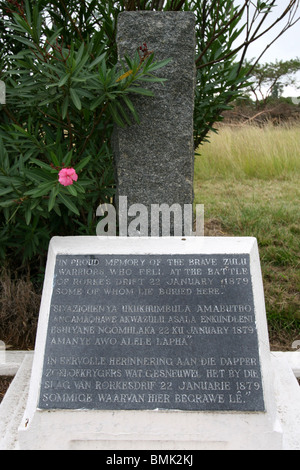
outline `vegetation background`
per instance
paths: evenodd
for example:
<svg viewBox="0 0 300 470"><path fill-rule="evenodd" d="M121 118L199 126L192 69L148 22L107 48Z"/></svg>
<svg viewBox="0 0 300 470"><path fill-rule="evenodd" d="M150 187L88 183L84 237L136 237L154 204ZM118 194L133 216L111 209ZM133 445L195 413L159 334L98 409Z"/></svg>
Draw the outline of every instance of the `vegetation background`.
<svg viewBox="0 0 300 470"><path fill-rule="evenodd" d="M155 56L139 52L133 57L127 57L118 66L115 38L118 14L125 10L193 10L198 26L196 30L197 45L196 52L197 85L195 99L194 133L195 147L201 155L196 157L195 176L196 202L205 203L208 234L256 235L261 248L270 331L288 338L286 345L299 334L299 278L296 272L299 260L299 215L296 206L300 201L296 181L299 176L299 127L280 127L285 117L258 123L254 117L265 112L249 101L247 106L241 106L239 99L251 85L261 56L248 63L246 57L249 46L282 21L282 33L296 23L299 0L286 0L277 5L275 0L235 2L231 0L157 1L41 0L0 0L0 79L5 82L7 91L6 105L0 105L0 257L2 262L0 281L0 338L13 348L33 349L48 242L53 235L94 235L97 222L95 215L99 204L111 199L114 194L114 169L110 139L114 125L123 126L139 121L130 98L133 92L148 96L147 81L161 82L158 71L165 64L156 62ZM73 166L80 177L72 186L64 187L58 181L58 171ZM238 111L244 115L242 131L233 128L234 120L227 118L231 127L219 127L226 113ZM263 125L267 122L277 126L246 128L245 121ZM269 13L278 7L278 16L272 24L268 23ZM220 136L214 136L217 128Z"/></svg>

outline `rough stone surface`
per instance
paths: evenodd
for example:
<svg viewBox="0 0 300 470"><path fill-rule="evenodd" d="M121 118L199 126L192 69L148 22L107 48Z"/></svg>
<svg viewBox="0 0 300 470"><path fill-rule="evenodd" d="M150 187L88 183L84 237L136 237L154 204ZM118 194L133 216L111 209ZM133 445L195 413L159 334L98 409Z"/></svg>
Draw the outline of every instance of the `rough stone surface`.
<svg viewBox="0 0 300 470"><path fill-rule="evenodd" d="M195 68L194 62L195 54L195 20L192 12L125 12L119 15L117 39L119 58L126 54L132 57L141 44L146 43L149 50L154 51L156 60L173 59L166 66L155 72L159 77L169 79L164 85L147 83L147 88L154 91L155 97L136 95L131 97L141 121L141 125L135 124L124 129L116 128L114 144L117 184L117 196L128 196L128 205L139 203L149 206L151 204L191 204L193 200L193 176L194 168L193 123Z"/></svg>

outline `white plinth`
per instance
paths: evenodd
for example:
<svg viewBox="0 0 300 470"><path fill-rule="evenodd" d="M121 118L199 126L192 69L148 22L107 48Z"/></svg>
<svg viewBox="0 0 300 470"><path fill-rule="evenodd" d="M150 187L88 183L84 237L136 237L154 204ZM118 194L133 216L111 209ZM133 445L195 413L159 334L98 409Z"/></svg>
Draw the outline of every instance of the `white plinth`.
<svg viewBox="0 0 300 470"><path fill-rule="evenodd" d="M272 364L275 378L274 385L274 395L276 399L278 416L283 433L283 450L300 450L300 388L295 378L299 376L300 364L300 353L290 352L271 352ZM0 405L0 450L19 450L19 437L18 430L21 423L23 429L23 417L27 402L33 355L30 353L23 351L22 356L24 360L20 368L20 364L16 365L18 372L7 392L4 399ZM76 442L78 447L84 447L84 442Z"/></svg>
<svg viewBox="0 0 300 470"><path fill-rule="evenodd" d="M19 429L19 444L21 449L186 449L283 449L283 430L278 411L278 405L275 393L274 370L270 355L262 281L257 243L255 238L208 238L192 237L184 239L178 238L139 238L71 237L61 238L55 237L50 245L39 321L39 325L28 400L23 419ZM196 254L249 254L254 301L265 406L266 412L230 412L142 411L62 410L43 410L38 408L38 404L47 331L56 255L61 254Z"/></svg>

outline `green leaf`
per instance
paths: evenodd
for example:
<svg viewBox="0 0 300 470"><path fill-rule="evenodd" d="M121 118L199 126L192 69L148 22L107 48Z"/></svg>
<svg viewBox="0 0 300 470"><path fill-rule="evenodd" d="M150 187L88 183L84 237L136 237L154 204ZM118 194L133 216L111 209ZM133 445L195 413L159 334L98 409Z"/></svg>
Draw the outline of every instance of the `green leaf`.
<svg viewBox="0 0 300 470"><path fill-rule="evenodd" d="M0 192L0 196L4 196L4 195L8 194L13 191L13 188L11 187L9 188L1 189Z"/></svg>
<svg viewBox="0 0 300 470"><path fill-rule="evenodd" d="M14 17L16 23L20 25L21 30L27 33L32 37L32 30L28 22L24 19L17 13L13 13L13 17Z"/></svg>
<svg viewBox="0 0 300 470"><path fill-rule="evenodd" d="M35 198L43 196L49 193L49 192L52 188L54 183L57 183L53 181L49 182L48 182L40 184L38 187L31 190L25 192L24 195L27 196L31 196Z"/></svg>
<svg viewBox="0 0 300 470"><path fill-rule="evenodd" d="M85 190L83 186L77 181L76 184L76 190L78 193L82 193L83 195L85 192Z"/></svg>
<svg viewBox="0 0 300 470"><path fill-rule="evenodd" d="M75 167L76 173L77 173L83 169L89 162L91 160L92 156L89 156L87 157L82 160L76 165L75 165L74 169Z"/></svg>
<svg viewBox="0 0 300 470"><path fill-rule="evenodd" d="M80 110L82 109L82 105L79 97L75 89L71 88L70 89L70 95L73 102L75 106L78 110Z"/></svg>
<svg viewBox="0 0 300 470"><path fill-rule="evenodd" d="M122 105L117 100L116 104L118 111L122 117L126 122L129 125L131 125L131 121Z"/></svg>
<svg viewBox="0 0 300 470"><path fill-rule="evenodd" d="M31 209L30 211L30 207L29 205L26 209L25 214L25 219L26 225L29 225L31 220L32 214Z"/></svg>
<svg viewBox="0 0 300 470"><path fill-rule="evenodd" d="M34 158L32 158L29 160L33 163L34 163L42 168L43 168L48 171L52 171L52 169L50 165L46 163L41 161Z"/></svg>
<svg viewBox="0 0 300 470"><path fill-rule="evenodd" d="M152 83L163 83L167 81L168 81L168 79L160 78L152 77L154 78L148 77L139 77L138 80L141 81Z"/></svg>
<svg viewBox="0 0 300 470"><path fill-rule="evenodd" d="M66 155L63 160L63 162L66 168L67 167L71 164L71 162L73 154L73 150L69 151Z"/></svg>
<svg viewBox="0 0 300 470"><path fill-rule="evenodd" d="M57 156L54 152L51 151L50 153L53 164L58 167L60 166L60 163Z"/></svg>
<svg viewBox="0 0 300 470"><path fill-rule="evenodd" d="M23 182L21 178L14 177L8 176L2 176L1 174L0 179L0 183L2 183L9 186L13 185L17 187L20 186L22 186Z"/></svg>
<svg viewBox="0 0 300 470"><path fill-rule="evenodd" d="M70 77L70 73L67 74L63 77L61 79L58 83L57 86L60 87L64 86L67 82Z"/></svg>
<svg viewBox="0 0 300 470"><path fill-rule="evenodd" d="M140 120L138 115L131 101L128 97L129 96L124 95L123 98L124 101L127 106L133 115L136 122L139 123L140 123Z"/></svg>
<svg viewBox="0 0 300 470"><path fill-rule="evenodd" d="M125 125L118 113L116 108L117 108L115 104L110 103L108 107L109 110L115 123L120 127L123 128L125 127Z"/></svg>
<svg viewBox="0 0 300 470"><path fill-rule="evenodd" d="M79 216L80 215L79 211L75 205L69 198L69 197L62 193L59 193L58 195L58 199L70 210L74 213Z"/></svg>
<svg viewBox="0 0 300 470"><path fill-rule="evenodd" d="M76 66L77 68L82 58L84 51L85 47L85 43L83 41L77 53L76 62Z"/></svg>
<svg viewBox="0 0 300 470"><path fill-rule="evenodd" d="M64 100L62 107L62 118L65 119L68 111L69 101L69 96L67 95Z"/></svg>
<svg viewBox="0 0 300 470"><path fill-rule="evenodd" d="M67 189L68 191L71 195L76 197L77 196L77 192L75 186L74 188L74 184L72 185L67 186Z"/></svg>
<svg viewBox="0 0 300 470"><path fill-rule="evenodd" d="M104 102L105 98L104 96L101 96L98 98L91 104L90 109L92 111L93 111Z"/></svg>
<svg viewBox="0 0 300 470"><path fill-rule="evenodd" d="M152 91L139 87L135 88L131 87L129 89L128 87L126 91L143 95L148 96L154 97L154 93Z"/></svg>
<svg viewBox="0 0 300 470"><path fill-rule="evenodd" d="M57 184L56 186L52 188L49 199L48 204L48 211L51 212L56 202L56 198L59 191L59 187Z"/></svg>
<svg viewBox="0 0 300 470"><path fill-rule="evenodd" d="M11 206L15 204L16 203L15 199L11 199L9 200L5 200L7 201L0 202L0 206L4 208L10 207Z"/></svg>
<svg viewBox="0 0 300 470"><path fill-rule="evenodd" d="M21 36L13 35L11 37L19 42L20 42L30 47L34 46L33 45L32 41L29 40ZM16 55L15 58L17 57Z"/></svg>
<svg viewBox="0 0 300 470"><path fill-rule="evenodd" d="M159 62L154 63L154 64L149 67L149 71L151 71L151 72L158 69L163 67L165 66L173 60L170 58L167 59L163 60Z"/></svg>
<svg viewBox="0 0 300 470"><path fill-rule="evenodd" d="M93 61L88 67L90 69L91 69L104 60L105 56L106 56L106 52L102 54Z"/></svg>

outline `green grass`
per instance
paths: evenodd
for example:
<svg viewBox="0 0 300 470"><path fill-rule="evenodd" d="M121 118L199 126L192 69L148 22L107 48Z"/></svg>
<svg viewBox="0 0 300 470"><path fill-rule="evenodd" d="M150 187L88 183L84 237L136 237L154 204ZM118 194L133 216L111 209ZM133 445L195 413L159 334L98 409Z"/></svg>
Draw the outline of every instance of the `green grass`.
<svg viewBox="0 0 300 470"><path fill-rule="evenodd" d="M300 128L267 128L263 129L252 127L234 129L223 126L217 135L211 135L211 143L203 145L199 150L202 154L195 157L195 203L205 204L205 221L214 220L218 222L224 234L235 236L255 236L258 241L265 288L266 307L270 328L276 332L290 330L292 335L300 334L300 271L299 267L300 249Z"/></svg>

